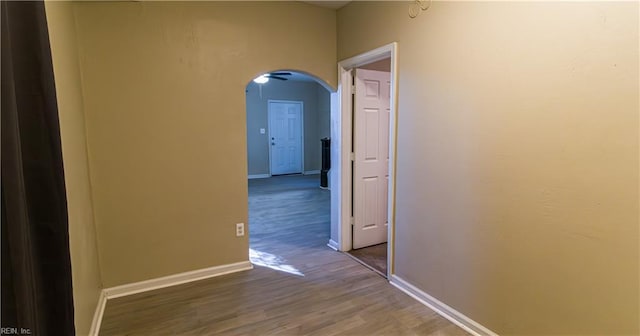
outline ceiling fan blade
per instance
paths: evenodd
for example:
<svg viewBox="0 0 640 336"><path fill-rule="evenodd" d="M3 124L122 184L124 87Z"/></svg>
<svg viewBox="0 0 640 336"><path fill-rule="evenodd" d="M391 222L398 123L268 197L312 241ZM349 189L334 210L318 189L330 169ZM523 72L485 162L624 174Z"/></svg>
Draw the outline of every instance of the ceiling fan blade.
<svg viewBox="0 0 640 336"><path fill-rule="evenodd" d="M288 80L287 78L276 76L270 75L266 76L269 78L281 80L286 80L284 81Z"/></svg>
<svg viewBox="0 0 640 336"><path fill-rule="evenodd" d="M281 76L288 76L293 75L289 72L273 72L271 73L270 74L270 75Z"/></svg>

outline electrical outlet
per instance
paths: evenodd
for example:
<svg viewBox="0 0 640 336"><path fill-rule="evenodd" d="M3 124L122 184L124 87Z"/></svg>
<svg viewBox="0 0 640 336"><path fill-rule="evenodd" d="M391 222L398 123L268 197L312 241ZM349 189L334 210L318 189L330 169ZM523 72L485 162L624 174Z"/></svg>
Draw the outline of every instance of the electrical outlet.
<svg viewBox="0 0 640 336"><path fill-rule="evenodd" d="M237 237L244 236L244 223L237 223L236 226L236 235Z"/></svg>

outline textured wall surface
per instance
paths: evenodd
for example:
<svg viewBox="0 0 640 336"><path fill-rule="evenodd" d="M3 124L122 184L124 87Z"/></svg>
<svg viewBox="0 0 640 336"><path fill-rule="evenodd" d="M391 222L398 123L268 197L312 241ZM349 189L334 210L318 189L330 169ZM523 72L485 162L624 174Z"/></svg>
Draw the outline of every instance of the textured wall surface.
<svg viewBox="0 0 640 336"><path fill-rule="evenodd" d="M638 2L435 2L415 19L408 17L409 4L388 2L353 2L338 11L338 59L344 59L394 41L398 42L399 81L397 163L396 274L429 294L502 335L616 335L638 334L638 241L639 237L638 158L639 101Z"/></svg>
<svg viewBox="0 0 640 336"><path fill-rule="evenodd" d="M335 87L336 79L336 11L296 2L83 2L75 4L84 89L89 151L99 252L104 285L108 287L203 268L248 260L248 237L235 237L235 223L247 222L247 157L245 91L247 83L260 73L281 69L298 70L309 73Z"/></svg>

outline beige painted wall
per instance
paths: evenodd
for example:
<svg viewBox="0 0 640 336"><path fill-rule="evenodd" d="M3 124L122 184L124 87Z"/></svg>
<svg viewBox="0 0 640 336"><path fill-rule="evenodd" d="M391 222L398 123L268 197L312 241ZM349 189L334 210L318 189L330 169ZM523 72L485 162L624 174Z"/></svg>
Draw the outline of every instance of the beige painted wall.
<svg viewBox="0 0 640 336"><path fill-rule="evenodd" d="M68 210L70 251L71 258L76 335L88 335L102 286L98 260L98 252L90 183L85 126L85 117L83 104L81 76L79 64L75 23L71 3L46 1L45 6L48 24L57 96Z"/></svg>
<svg viewBox="0 0 640 336"><path fill-rule="evenodd" d="M245 88L248 82L261 72L283 69L300 70L314 75L335 87L336 81L336 11L296 2L82 2L75 5L79 37L94 205L104 286L108 287L202 268L248 260L248 237L235 237L235 223L247 221L247 170Z"/></svg>
<svg viewBox="0 0 640 336"><path fill-rule="evenodd" d="M502 335L638 335L638 266L639 208L638 185L638 94L638 2L434 2L431 9L410 20L407 3L353 3L338 11L338 59L344 59L397 40L399 46L399 81L397 159L396 274L438 299Z"/></svg>
<svg viewBox="0 0 640 336"><path fill-rule="evenodd" d="M330 130L328 120L330 116L330 109L325 108L330 104L329 91L321 85L315 82L269 80L267 84L257 84L252 82L247 85L246 101L247 113L247 131L248 175L270 174L269 158L268 100L290 100L303 102L304 140L304 171L321 170L321 153L320 134L328 134ZM260 128L265 128L265 134L260 134ZM262 94L258 85L262 86ZM327 93L321 96L321 91Z"/></svg>

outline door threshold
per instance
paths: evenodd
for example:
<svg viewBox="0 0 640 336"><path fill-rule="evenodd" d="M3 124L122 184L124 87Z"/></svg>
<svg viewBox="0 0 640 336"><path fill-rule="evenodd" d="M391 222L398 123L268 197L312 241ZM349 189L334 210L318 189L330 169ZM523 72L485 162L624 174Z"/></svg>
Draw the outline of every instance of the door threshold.
<svg viewBox="0 0 640 336"><path fill-rule="evenodd" d="M388 280L387 275L371 266L360 259L353 255L348 252L341 252L343 253L352 259L364 266L378 275Z"/></svg>

